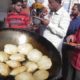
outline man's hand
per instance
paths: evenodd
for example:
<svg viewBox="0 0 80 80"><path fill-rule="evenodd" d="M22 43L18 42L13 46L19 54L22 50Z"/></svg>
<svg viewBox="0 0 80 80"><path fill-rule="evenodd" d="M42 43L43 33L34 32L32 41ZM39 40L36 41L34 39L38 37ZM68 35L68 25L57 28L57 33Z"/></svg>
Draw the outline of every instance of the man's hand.
<svg viewBox="0 0 80 80"><path fill-rule="evenodd" d="M67 37L66 40L68 42L74 42L75 40L74 35L71 35Z"/></svg>
<svg viewBox="0 0 80 80"><path fill-rule="evenodd" d="M47 26L49 24L49 20L45 19L43 19L41 20L43 24Z"/></svg>

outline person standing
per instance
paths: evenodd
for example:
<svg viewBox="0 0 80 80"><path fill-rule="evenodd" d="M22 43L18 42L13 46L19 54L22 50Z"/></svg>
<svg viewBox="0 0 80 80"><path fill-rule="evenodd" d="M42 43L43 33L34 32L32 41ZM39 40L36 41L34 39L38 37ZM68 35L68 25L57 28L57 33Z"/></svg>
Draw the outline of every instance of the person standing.
<svg viewBox="0 0 80 80"><path fill-rule="evenodd" d="M43 32L43 37L44 37L51 42L60 53L61 58L62 60L62 48L63 40L66 35L68 28L68 27L70 23L70 15L68 13L61 4L62 0L48 0L49 2L50 14L49 15L44 18L46 19L42 19L42 23L44 24L46 28ZM55 78L60 78L62 75L62 70L61 68L59 75Z"/></svg>
<svg viewBox="0 0 80 80"><path fill-rule="evenodd" d="M79 46L80 42L80 26L79 28L75 33L68 36L67 37L66 39L68 43L73 43L75 44L71 46L75 46L74 47L73 51L72 49L70 53L69 51L70 56L69 54L69 63L71 64L68 65L69 69L68 71L67 78L66 80L80 80L80 44Z"/></svg>
<svg viewBox="0 0 80 80"><path fill-rule="evenodd" d="M5 18L5 22L6 28L16 28L21 29L19 28L23 29L21 28L25 29L28 29L30 26L29 27L30 23L30 16L29 16L24 12L22 10L22 2L18 0L14 3L14 11L8 13L7 17Z"/></svg>
<svg viewBox="0 0 80 80"><path fill-rule="evenodd" d="M29 16L30 14L30 9L27 4L28 0L23 0L23 6L22 4L23 12L28 13Z"/></svg>
<svg viewBox="0 0 80 80"><path fill-rule="evenodd" d="M47 19L42 19L42 23L46 26L48 27L44 30L43 35L46 39L47 39L55 46L57 50L61 53L62 46L63 40L67 32L68 27L70 22L70 17L66 10L61 6L61 0L48 0L49 2L49 7L51 11L51 14L48 15Z"/></svg>
<svg viewBox="0 0 80 80"><path fill-rule="evenodd" d="M75 33L79 28L80 26L80 4L79 3L75 3L77 4L74 4L72 8L72 12L71 15L72 19L70 23L69 28L67 33L67 37L68 36Z"/></svg>

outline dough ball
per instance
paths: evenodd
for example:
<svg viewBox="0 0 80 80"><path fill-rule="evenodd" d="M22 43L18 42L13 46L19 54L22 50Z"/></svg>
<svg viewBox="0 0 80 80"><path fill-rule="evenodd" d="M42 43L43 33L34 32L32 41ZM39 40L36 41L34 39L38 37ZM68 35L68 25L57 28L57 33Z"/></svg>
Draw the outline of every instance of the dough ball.
<svg viewBox="0 0 80 80"><path fill-rule="evenodd" d="M44 80L48 78L49 76L49 72L45 70L39 70L37 71L33 74L33 75L36 80Z"/></svg>
<svg viewBox="0 0 80 80"><path fill-rule="evenodd" d="M15 80L35 80L32 75L32 74L27 72L23 72L19 74L15 77Z"/></svg>
<svg viewBox="0 0 80 80"><path fill-rule="evenodd" d="M52 64L51 59L46 56L42 56L41 60L38 62L39 69L45 69L46 70L51 68Z"/></svg>
<svg viewBox="0 0 80 80"><path fill-rule="evenodd" d="M34 47L30 44L28 43L26 44L22 44L18 46L18 53L19 51L22 55L23 54L27 55L33 48Z"/></svg>
<svg viewBox="0 0 80 80"><path fill-rule="evenodd" d="M10 71L9 66L8 65L4 63L0 63L0 74L4 76L8 76Z"/></svg>
<svg viewBox="0 0 80 80"><path fill-rule="evenodd" d="M17 61L10 60L8 61L5 62L12 68L15 68L21 66L21 63Z"/></svg>
<svg viewBox="0 0 80 80"><path fill-rule="evenodd" d="M41 59L42 55L42 54L39 50L35 49L33 49L27 56L27 57L30 61L37 62Z"/></svg>
<svg viewBox="0 0 80 80"><path fill-rule="evenodd" d="M16 75L25 71L26 71L26 67L24 66L20 66L22 67L18 67L12 70L10 74L11 75Z"/></svg>
<svg viewBox="0 0 80 80"><path fill-rule="evenodd" d="M6 44L4 47L4 52L8 53L9 54L16 54L18 49L16 45L10 44Z"/></svg>
<svg viewBox="0 0 80 80"><path fill-rule="evenodd" d="M11 61L12 60L19 61L24 61L25 60L25 56L22 54L14 54L10 56Z"/></svg>
<svg viewBox="0 0 80 80"><path fill-rule="evenodd" d="M8 60L9 59L9 55L6 53L2 51L0 51L0 62L4 62Z"/></svg>
<svg viewBox="0 0 80 80"><path fill-rule="evenodd" d="M31 72L35 71L38 67L38 65L36 63L28 61L29 62L27 62L23 65L27 67L27 72Z"/></svg>

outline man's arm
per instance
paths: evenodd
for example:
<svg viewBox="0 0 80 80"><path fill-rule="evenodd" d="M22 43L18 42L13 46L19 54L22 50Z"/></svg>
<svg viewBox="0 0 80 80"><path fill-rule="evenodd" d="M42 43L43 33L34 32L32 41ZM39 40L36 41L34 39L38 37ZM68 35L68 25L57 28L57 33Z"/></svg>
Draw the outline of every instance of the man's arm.
<svg viewBox="0 0 80 80"><path fill-rule="evenodd" d="M60 20L59 24L56 23L58 22L54 23L50 22L48 25L48 27L52 32L54 34L59 36L60 37L64 37L66 34L70 21L70 17L68 16L62 16L62 18Z"/></svg>
<svg viewBox="0 0 80 80"><path fill-rule="evenodd" d="M66 39L67 43L71 42L75 42L75 35L71 34L73 35L69 35Z"/></svg>

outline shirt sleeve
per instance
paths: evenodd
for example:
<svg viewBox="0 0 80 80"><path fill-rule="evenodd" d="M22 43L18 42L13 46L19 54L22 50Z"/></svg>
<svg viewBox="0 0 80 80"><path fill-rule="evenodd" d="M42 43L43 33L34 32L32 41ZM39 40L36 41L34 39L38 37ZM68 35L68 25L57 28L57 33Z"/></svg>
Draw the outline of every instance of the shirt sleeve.
<svg viewBox="0 0 80 80"><path fill-rule="evenodd" d="M66 35L67 30L70 22L70 18L67 14L67 16L65 15L61 17L60 21L55 23L51 22L48 24L48 28L50 29L53 34L57 35L62 38Z"/></svg>

